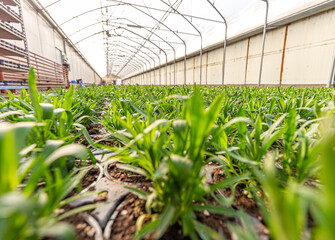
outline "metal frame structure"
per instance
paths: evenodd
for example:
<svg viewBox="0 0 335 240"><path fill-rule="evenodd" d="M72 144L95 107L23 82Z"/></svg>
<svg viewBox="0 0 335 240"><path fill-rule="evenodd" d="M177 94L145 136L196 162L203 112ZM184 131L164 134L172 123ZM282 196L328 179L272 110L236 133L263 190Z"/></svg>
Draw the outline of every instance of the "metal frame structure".
<svg viewBox="0 0 335 240"><path fill-rule="evenodd" d="M116 75L128 76L129 73L134 73L134 68L138 72L144 75L148 72L153 71L155 79L156 61L157 57L159 61L160 80L158 84L162 84L161 77L161 58L164 53L165 57L165 84L168 84L168 65L170 65L170 74L172 74L172 63L174 66L174 84L176 84L176 55L177 49L176 45L184 45L185 50L184 59L184 84L186 84L187 56L187 44L183 35L199 36L201 41L200 48L200 64L199 68L200 74L200 85L204 83L202 82L203 64L203 33L200 29L201 24L194 24L190 18L223 24L225 25L223 46L222 79L222 85L225 85L225 80L228 34L228 23L223 13L214 5L214 1L206 0L209 5L215 10L217 14L221 17L222 21L183 13L177 9L184 0L167 1L165 0L160 0L161 3L167 6L167 8L154 7L145 5L143 0L143 5L125 0L107 0L114 3L112 4L89 10L71 18L62 23L61 26L73 20L95 11L123 6L129 7L146 16L154 20L155 24L153 27L134 22L131 18L112 18L112 16L107 16L106 20L91 24L71 34L71 36L81 31L97 24L106 24L108 29L93 34L80 40L77 43L81 42L95 35L112 31L109 27L113 27L115 34L109 34L109 36L118 37L122 37L137 44L136 45L123 43L132 49L125 50L125 47L116 47L111 52L107 51L106 60L110 60L114 63L120 64ZM263 30L263 34L258 81L258 86L262 86L262 81L264 58L267 31L271 29L268 24L269 9L270 5L269 0L259 0L266 4L265 20ZM170 14L181 16L188 24L194 28L197 34L187 32L187 30L183 32L173 31L165 21ZM173 42L172 40L164 39L157 31L165 31L173 34L180 40ZM332 85L335 75L335 51L329 81L328 86ZM150 12L151 10L164 13L161 19L153 16ZM127 32L129 36L122 36L116 33L117 29L122 29ZM109 42L110 38L107 36L106 50L110 50L110 45L115 44L115 41ZM170 63L168 59L169 50L173 51L173 64L170 57ZM145 33L134 32L132 28L143 29ZM146 54L149 48L156 57ZM62 0L57 0L47 6L48 8ZM161 43L167 45L169 49L162 48ZM125 53L124 57L121 57L119 53ZM155 48L148 47L149 44ZM152 68L152 61L154 66Z"/></svg>
<svg viewBox="0 0 335 240"><path fill-rule="evenodd" d="M142 53L152 60L154 63L154 69L156 69L155 60L154 58L147 53L140 49L138 53L137 51L136 57L140 56L148 62L150 66L150 69L152 69L151 64L151 62L144 58L143 58L144 57L138 54L141 53ZM161 82L161 63L159 55L156 53L151 49L147 47L143 46L143 48L147 49L155 55L159 60L159 79ZM128 45L128 44L119 40L118 39L118 43L120 43L126 45L128 47L134 48L136 52L137 48L134 46ZM116 35L114 36L121 37L122 37L137 44L141 45L141 43L135 41L127 38L123 36ZM132 52L132 54L135 54L135 52ZM123 49L124 51L124 47L123 45ZM148 72L148 69L147 70Z"/></svg>
<svg viewBox="0 0 335 240"><path fill-rule="evenodd" d="M153 32L152 34L159 38L160 39L164 42L173 50L174 54L174 83L176 80L176 71L175 73L176 65L176 50L169 42L165 40L157 34ZM150 32L151 32L151 31L143 27L128 19L126 19L136 26L141 27L139 28L144 29ZM123 29L125 29L124 27ZM134 54L136 54L135 52Z"/></svg>
<svg viewBox="0 0 335 240"><path fill-rule="evenodd" d="M159 0L163 3L170 7L173 11L179 15L184 19L197 31L199 35L201 40L200 53L200 67L199 65L200 71L200 77L199 75L200 82L200 86L202 83L202 61L203 53L202 55L203 49L203 38L201 33L197 27L188 19L176 9L171 5L170 4L165 2L164 0ZM183 0L181 0L182 3Z"/></svg>
<svg viewBox="0 0 335 240"><path fill-rule="evenodd" d="M125 5L129 6L146 15L154 20L164 27L169 31L175 35L181 41L184 46L185 50L184 59L184 84L186 84L186 75L187 55L187 47L186 42L178 35L182 34L191 35L195 35L191 33L182 32L178 32L178 33L170 28L165 24L161 21L138 8L139 7L145 7L143 6L114 0L110 0L108 1L118 2L118 4L105 6L103 7L97 8L87 11L75 16L70 19L67 20L61 24L59 25L61 26L68 23L73 20L85 15L94 11L100 10L105 8L116 7L123 5ZM208 21L221 22L209 19L199 18L199 19ZM86 38L77 42L76 44L82 41L88 39ZM92 35L96 35L101 33L103 32L99 32L94 34ZM164 10L156 9L152 10L162 11ZM86 28L86 27L78 31L76 31L76 33ZM95 24L90 24L92 25L86 26L89 27ZM174 75L176 73L175 69L174 71ZM198 17L193 16L194 18L198 18ZM169 10L165 10L166 13ZM175 43L173 44L177 44L179 43Z"/></svg>
<svg viewBox="0 0 335 240"><path fill-rule="evenodd" d="M226 58L227 43L228 31L228 24L226 19L219 10L215 7L214 3L213 3L209 0L206 1L214 8L214 9L220 16L223 19L225 27L225 31L224 48L223 59L222 76L222 85L224 85L225 78L225 74Z"/></svg>
<svg viewBox="0 0 335 240"><path fill-rule="evenodd" d="M332 87L332 84L334 80L334 87L335 87L335 81L334 79L335 75L334 76L335 72L335 50L334 52L333 61L332 65L331 72L329 80L328 87Z"/></svg>
<svg viewBox="0 0 335 240"><path fill-rule="evenodd" d="M141 46L144 48L150 51L151 52L158 58L159 62L159 75L160 85L161 83L161 60L159 54L155 53L151 48L145 46ZM111 34L110 36L118 37L123 38L127 40L135 43L141 45L141 43L134 40L132 38L126 37L122 35ZM147 53L142 50L138 51L141 52L149 57L154 63L155 65L155 59L153 58ZM118 39L118 43L122 43L129 47L135 48L137 51L137 48L121 41L119 40ZM97 34L100 34L102 31L101 32L93 34L85 38L84 40L93 36ZM151 67L150 61L149 64ZM145 70L148 71L149 71L149 69ZM157 67L155 66L154 66L155 68Z"/></svg>
<svg viewBox="0 0 335 240"><path fill-rule="evenodd" d="M181 41L184 46L185 51L184 58L184 84L186 84L187 58L187 45L184 39L180 35L184 34L187 35L199 36L201 41L200 52L200 64L199 68L200 74L200 84L202 84L202 75L203 41L203 37L201 31L186 17L191 17L196 19L218 23L223 23L225 26L225 32L224 49L222 73L222 84L224 84L225 70L226 59L227 37L227 32L228 26L227 22L225 18L217 8L208 0L207 1L212 7L220 16L224 21L218 21L213 19L195 16L182 13L177 10L173 5L181 4L183 0L178 0L173 3L175 4L168 3L163 0L160 1L168 6L168 10L164 9L155 8L118 0L108 0L110 1L115 3L115 4L104 6L87 11L73 17L63 22L60 26L68 23L73 20L95 11L115 7L124 6L128 6L147 16L156 21L158 26L163 26L167 29L162 29L158 27L151 28L146 26L142 26L138 24L134 24L134 22L129 19L125 18L107 18L107 20L92 24L85 27L75 32L74 34L94 25L105 22L109 22L115 20L125 20L133 24L118 23L116 24L122 25L126 25L127 27L118 26L118 28L121 28L141 38L146 42L153 34L160 39L165 43L173 50L174 54L173 62L174 66L174 84L176 84L176 49L171 45L179 43L163 40L159 35L154 33L156 31L168 31L172 33ZM141 9L142 8L163 12L166 14L173 14L181 16L187 22L195 29L198 34L194 34L185 32L178 32L174 31L163 22L163 21L156 18ZM145 38L141 35L134 32L128 29L133 27L144 29L150 33L150 37ZM168 80L167 73L167 63L168 61L166 52L162 51L162 48L157 48L165 54L166 62L165 60L166 76L166 85ZM117 74L118 75L127 67L127 62L119 71ZM156 41L151 39L149 42L157 47ZM89 38L90 36L77 42L78 43L83 41ZM134 56L134 55L129 58L129 63ZM96 35L103 32L95 33L92 35ZM144 44L139 47L142 48ZM170 69L170 75L171 73L171 67ZM161 85L161 79L160 82Z"/></svg>
<svg viewBox="0 0 335 240"><path fill-rule="evenodd" d="M261 84L262 76L263 65L264 55L265 45L266 37L268 22L269 4L268 0L260 0L266 3L266 9L265 20L263 34L262 48L261 52L260 69L258 85L260 88Z"/></svg>

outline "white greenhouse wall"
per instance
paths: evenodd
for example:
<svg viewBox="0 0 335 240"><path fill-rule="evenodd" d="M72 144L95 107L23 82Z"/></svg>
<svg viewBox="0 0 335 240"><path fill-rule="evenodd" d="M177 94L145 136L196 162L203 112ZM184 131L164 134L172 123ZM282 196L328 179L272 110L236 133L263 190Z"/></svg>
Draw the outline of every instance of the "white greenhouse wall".
<svg viewBox="0 0 335 240"><path fill-rule="evenodd" d="M282 85L287 86L293 85L300 86L327 86L330 76L335 47L335 9L331 9L309 16L289 22L281 23L278 27L267 32L262 77L262 85L267 86L272 86L279 85L282 75ZM262 42L262 32L258 31L256 34L246 35L237 39L228 39L226 63L225 82L226 85L257 85L259 77ZM203 65L202 84L211 85L220 85L222 81L223 47L221 42L216 46L212 46L208 49L204 49L202 65ZM186 84L192 84L195 82L199 85L199 53L192 53L187 60L187 75ZM176 81L178 85L184 84L184 63L182 57L177 64L177 77ZM141 77L135 76L123 80L123 85L132 84L142 84L137 80ZM173 69L173 64L169 62L168 72ZM286 29L287 27L286 47L284 47ZM156 77L154 84L157 84L158 74ZM162 68L162 74L164 71L164 64ZM165 76L163 73L162 77L164 80ZM161 83L166 84L165 80Z"/></svg>
<svg viewBox="0 0 335 240"><path fill-rule="evenodd" d="M84 83L89 84L94 84L92 83L101 84L101 78L77 49L74 48L69 41L65 40L63 36L57 31L55 26L51 25L36 9L28 0L21 0L23 15L26 31L29 51L35 53L58 63L62 64L61 52L66 52L70 66L69 77L69 81L73 80L82 79Z"/></svg>

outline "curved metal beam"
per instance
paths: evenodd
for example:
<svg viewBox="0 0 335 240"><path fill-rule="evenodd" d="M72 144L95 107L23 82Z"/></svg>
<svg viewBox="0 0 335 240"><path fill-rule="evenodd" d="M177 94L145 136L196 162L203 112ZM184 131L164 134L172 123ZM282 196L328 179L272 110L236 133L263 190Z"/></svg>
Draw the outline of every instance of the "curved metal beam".
<svg viewBox="0 0 335 240"><path fill-rule="evenodd" d="M163 0L159 0L168 6L172 9L177 13L191 25L198 33L201 39L200 56L200 86L202 83L202 57L203 53L202 55L203 49L203 38L201 32L196 28L194 24L190 21L182 14L172 6L168 3L167 3Z"/></svg>
<svg viewBox="0 0 335 240"><path fill-rule="evenodd" d="M154 35L156 36L163 41L173 50L174 54L174 86L176 82L176 49L167 41L163 38L161 37L157 34L153 32L152 32L146 28L137 24L137 23L128 19L125 19L130 22L136 26L138 26L142 28L140 29L144 29L148 31Z"/></svg>
<svg viewBox="0 0 335 240"><path fill-rule="evenodd" d="M162 12L166 12L166 10L150 7L137 4L126 2L125 2L118 0L109 0L107 1L122 3L127 4L131 4L135 6L148 9ZM223 22L213 19L206 18L192 15L190 15L182 13L184 16L205 21L213 22L218 23L223 23ZM178 13L173 13L173 12L171 13L176 14Z"/></svg>
<svg viewBox="0 0 335 240"><path fill-rule="evenodd" d="M137 57L141 57L144 61L146 61L150 63L150 61L147 61L149 60L144 57L145 56L140 55L140 53L142 53L149 57L150 59L151 57L151 60L155 63L154 57L153 59L150 55L149 55L145 53L142 51L139 53L137 53ZM122 45L123 46L118 45L121 47L122 47L122 49L118 49L118 51L125 52L132 54L136 53L126 47ZM127 46L129 45L124 44ZM136 50L136 47L132 47L135 48ZM154 66L155 68L157 67L155 66Z"/></svg>
<svg viewBox="0 0 335 240"><path fill-rule="evenodd" d="M135 26L139 26L148 31L154 35L156 36L163 41L173 50L174 54L174 86L176 82L176 50L169 42L165 40L157 34L143 27L132 21L128 19L126 20L128 21L135 25Z"/></svg>
<svg viewBox="0 0 335 240"><path fill-rule="evenodd" d="M158 58L159 62L159 80L161 84L161 61L160 56L156 53L150 48L145 46L141 46L144 48L148 50L154 54ZM142 44L134 40L130 39L127 37L120 35L112 35L116 37L120 37L132 42L133 42L137 44L142 45ZM132 47L146 55L153 60L153 61L155 65L155 60L149 55L145 53L145 52L140 49L138 50L137 48L130 45L128 46L131 47ZM121 41L117 41L123 43L127 45L128 45L128 44ZM151 67L151 64L150 65Z"/></svg>
<svg viewBox="0 0 335 240"><path fill-rule="evenodd" d="M167 53L159 46L150 40L151 39L146 38L139 34L128 29L122 27L118 27L121 29L125 29L124 30L129 32L135 35L152 44L162 51L165 55L166 60L165 64L166 72L166 82L167 80L167 61L168 63ZM122 72L123 68L120 70L119 71L117 75L121 72ZM141 45L142 47L145 43Z"/></svg>
<svg viewBox="0 0 335 240"><path fill-rule="evenodd" d="M159 84L161 84L161 61L160 56L151 49L145 46L141 46L146 49L147 49L155 55L156 55L159 61ZM141 43L139 43L133 40L127 38L123 36L118 36L121 37L122 37L137 44L141 45ZM151 56L146 54L145 52L140 49L139 51L145 54L149 57L151 58ZM135 48L137 50L139 49L135 47L128 45L131 47ZM152 57L154 64L155 62L155 61ZM121 41L117 41L122 43L124 42ZM124 44L126 44L125 42Z"/></svg>
<svg viewBox="0 0 335 240"><path fill-rule="evenodd" d="M140 57L139 56L146 62L149 64L149 68L146 69L152 69L152 66L150 61L144 57L142 56L138 53L137 52L136 57ZM127 52L131 54L129 55L133 55L134 53L134 52L128 49L125 49L124 45L122 49L123 50L119 49L116 51L121 51L122 53ZM126 59L123 59L122 64L124 65L127 61ZM152 57L152 59L154 64L154 68L156 68L155 61ZM151 79L151 75L149 75L150 79L150 83L152 82ZM127 73L128 66L127 64L127 69L125 70ZM142 75L144 72L145 71L142 71ZM154 80L155 78L155 73L154 75ZM132 62L134 58L135 59L134 57L132 60ZM135 46L134 48L136 49ZM114 65L114 62L113 63ZM143 65L143 62L142 63ZM146 64L145 65L146 67Z"/></svg>
<svg viewBox="0 0 335 240"><path fill-rule="evenodd" d="M186 84L186 73L187 55L187 48L186 43L176 32L171 29L165 24L161 21L145 12L140 9L139 9L133 5L128 5L130 6L138 11L139 11L151 18L155 20L159 24L163 26L169 30L172 33L179 39L181 40L184 45L185 52L184 57L184 84ZM174 9L171 7L170 7L170 9ZM175 70L174 71L175 73Z"/></svg>
<svg viewBox="0 0 335 240"><path fill-rule="evenodd" d="M124 60L127 60L123 58L122 55L116 54L111 56L112 57L111 61L112 59L114 64L114 61L118 61L119 64L120 61L125 62ZM137 62L141 60L138 60L138 61L134 59L135 60L130 63L139 67L142 67L142 62Z"/></svg>
<svg viewBox="0 0 335 240"><path fill-rule="evenodd" d="M119 48L118 51L113 54L109 55L107 55L108 60L111 56L111 59L114 65L114 59L117 59L118 60L122 58L122 60L124 60L123 55L125 51L120 52ZM137 65L141 66L142 69L143 61L143 60L138 59L134 58L133 62ZM141 59L143 59L148 62L150 63L147 59L142 56L138 54L137 57L141 57Z"/></svg>
<svg viewBox="0 0 335 240"><path fill-rule="evenodd" d="M140 9L135 6L139 6L138 5L130 4L130 3L119 2L118 4L114 5L110 5L102 7L101 7L87 11L75 16L70 19L69 19L61 24L59 25L61 26L69 22L86 14L90 13L94 11L101 10L105 8L113 7L122 5L126 5L131 7L144 14L151 18L163 26L176 36L179 40L180 39L183 44L185 49L184 60L184 84L186 84L186 75L187 55L187 46L185 41L174 31L165 24L156 18L147 13ZM81 41L77 42L78 43Z"/></svg>
<svg viewBox="0 0 335 240"><path fill-rule="evenodd" d="M150 37L151 38L153 34L154 36L154 31L158 28L161 22L163 22L163 19L167 17L169 13L166 11L164 15L159 22L160 23L157 23L153 30L149 31L149 35L148 33L147 37L143 38L144 39L144 43L139 47L139 49L148 41L155 45L158 48L164 53L166 57L165 65L166 81L166 85L168 81L167 76L167 66L168 60L166 52L163 51L159 46L155 44L151 41L150 42ZM133 34L137 35L137 36L141 37L141 35L129 30L125 28L121 28L123 29L132 33ZM118 74L125 68L121 68L121 69ZM134 8L136 9L141 12L143 12L135 7ZM175 63L175 54L174 55L174 65ZM175 52L175 51L173 47L171 48L174 50L174 54ZM173 5L168 9L170 10ZM171 67L170 69L170 74L171 72ZM133 5L128 5L131 6L133 7ZM148 16L152 16L151 14ZM145 11L144 13L146 14ZM175 2L174 4L176 4ZM120 28L122 27L118 27Z"/></svg>
<svg viewBox="0 0 335 240"><path fill-rule="evenodd" d="M129 65L131 65L136 58L133 58L131 62L128 62L126 58L125 60L123 57L122 62L120 58L118 63L122 63L123 66L126 62L127 64L127 69ZM150 69L152 69L151 62L148 60L144 58L145 60L149 65ZM143 66L139 63L135 61L138 65L142 67ZM151 83L151 74L149 75L150 79L150 85ZM138 54L136 54L136 57L141 56ZM155 67L155 61L153 61L154 63L154 69ZM154 74L154 79L155 77L155 72ZM132 54L135 52L131 52ZM114 60L113 63L114 65Z"/></svg>
<svg viewBox="0 0 335 240"><path fill-rule="evenodd" d="M211 0L207 0L207 1L214 9L220 16L223 20L225 25L225 33L224 48L223 59L222 76L222 85L224 85L225 79L225 74L226 58L227 42L228 23L227 23L226 19L221 13L214 5L215 4L209 1Z"/></svg>
<svg viewBox="0 0 335 240"><path fill-rule="evenodd" d="M102 33L106 31L100 31L95 33L94 33L89 36L86 37L82 39L75 43L76 44L77 44L90 38L94 36ZM161 64L161 60L158 54L154 52L151 48L147 47L144 44L142 47L149 50L151 52L156 55L159 60L159 71L161 72L161 67L160 69ZM141 45L141 43L137 42L134 40L128 37L123 36L118 34L110 34L110 36L119 37L124 38L128 40L138 44ZM161 73L160 74L160 82L161 80ZM140 39L144 38L142 37L143 38L138 38Z"/></svg>
<svg viewBox="0 0 335 240"><path fill-rule="evenodd" d="M83 12L75 16L74 16L71 18L60 24L59 25L60 27L82 16L90 13L93 12L100 10L100 11L106 8L113 7L122 5L126 5L123 3L119 3L111 5L95 8L84 12Z"/></svg>

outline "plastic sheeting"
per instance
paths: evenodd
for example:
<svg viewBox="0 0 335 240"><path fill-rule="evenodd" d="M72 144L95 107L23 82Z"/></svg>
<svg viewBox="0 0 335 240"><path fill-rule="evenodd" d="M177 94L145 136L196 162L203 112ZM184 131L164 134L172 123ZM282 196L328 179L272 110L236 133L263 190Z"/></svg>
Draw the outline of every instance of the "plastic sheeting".
<svg viewBox="0 0 335 240"><path fill-rule="evenodd" d="M165 63L167 58L170 62L176 57L183 57L185 53L185 43L189 53L199 50L201 46L201 35L203 39L203 48L224 40L225 32L225 26L222 19L207 0L88 0L39 0L63 30L82 52L101 75L112 73L122 78L156 65ZM228 25L228 39L264 24L266 5L263 0L210 0L225 18ZM269 0L269 22L284 18L296 12L329 1L325 0Z"/></svg>

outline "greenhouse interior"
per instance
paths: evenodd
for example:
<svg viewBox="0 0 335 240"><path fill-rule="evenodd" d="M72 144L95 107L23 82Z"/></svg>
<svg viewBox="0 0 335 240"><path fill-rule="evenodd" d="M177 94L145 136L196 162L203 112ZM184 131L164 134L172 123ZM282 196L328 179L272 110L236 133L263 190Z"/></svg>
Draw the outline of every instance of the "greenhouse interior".
<svg viewBox="0 0 335 240"><path fill-rule="evenodd" d="M133 240L137 239L154 240L257 240L335 240L335 0L51 0L0 0L0 240Z"/></svg>

